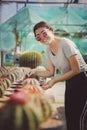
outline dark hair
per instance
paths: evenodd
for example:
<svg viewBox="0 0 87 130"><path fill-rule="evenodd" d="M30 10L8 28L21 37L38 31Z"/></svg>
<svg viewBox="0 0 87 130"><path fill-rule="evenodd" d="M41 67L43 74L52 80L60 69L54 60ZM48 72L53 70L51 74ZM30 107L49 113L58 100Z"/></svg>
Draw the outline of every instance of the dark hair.
<svg viewBox="0 0 87 130"><path fill-rule="evenodd" d="M38 28L43 27L49 28L48 29L53 31L54 30L52 26L46 22L44 21L42 21L38 23L34 26L33 31L35 35L35 32Z"/></svg>

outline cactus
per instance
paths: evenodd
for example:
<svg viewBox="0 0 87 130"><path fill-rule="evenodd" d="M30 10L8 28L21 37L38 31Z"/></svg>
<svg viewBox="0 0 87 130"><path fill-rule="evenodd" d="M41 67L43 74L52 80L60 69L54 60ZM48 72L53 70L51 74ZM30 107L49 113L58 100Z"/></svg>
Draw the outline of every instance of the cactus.
<svg viewBox="0 0 87 130"><path fill-rule="evenodd" d="M37 79L33 78L29 78L25 79L22 83L25 85L27 84L34 85L38 85L39 87L39 83Z"/></svg>
<svg viewBox="0 0 87 130"><path fill-rule="evenodd" d="M27 52L22 53L19 58L19 65L23 67L27 67L34 68L42 64L43 59L41 53L36 51L25 51Z"/></svg>
<svg viewBox="0 0 87 130"><path fill-rule="evenodd" d="M15 105L15 103L12 103L10 102L4 106L3 109L0 110L0 115L2 112L2 116L0 118L0 130L6 130L4 129L9 130L37 130L38 125L39 123L36 116L32 110L29 106L28 104L23 105L17 104L19 105Z"/></svg>
<svg viewBox="0 0 87 130"><path fill-rule="evenodd" d="M11 87L11 81L7 78L3 78L0 82L0 96L1 98L4 94L7 88Z"/></svg>
<svg viewBox="0 0 87 130"><path fill-rule="evenodd" d="M0 76L4 75L7 71L8 71L6 67L2 66L1 68L0 66Z"/></svg>
<svg viewBox="0 0 87 130"><path fill-rule="evenodd" d="M41 99L41 95L35 94L30 94L28 95L24 92L17 92L15 93L10 96L10 100L8 100L6 104L0 109L0 130L38 130L41 123L47 119L51 117L51 107L48 101L45 102L46 99L43 98L43 95Z"/></svg>

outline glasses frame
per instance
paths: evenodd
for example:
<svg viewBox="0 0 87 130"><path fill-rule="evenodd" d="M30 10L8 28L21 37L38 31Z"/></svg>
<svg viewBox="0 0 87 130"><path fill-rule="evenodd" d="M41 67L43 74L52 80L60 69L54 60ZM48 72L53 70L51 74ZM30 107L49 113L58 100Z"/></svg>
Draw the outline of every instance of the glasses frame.
<svg viewBox="0 0 87 130"><path fill-rule="evenodd" d="M36 36L35 37L37 41L41 41L42 37L41 39L42 36L45 38L48 36L47 31L43 30L41 33Z"/></svg>

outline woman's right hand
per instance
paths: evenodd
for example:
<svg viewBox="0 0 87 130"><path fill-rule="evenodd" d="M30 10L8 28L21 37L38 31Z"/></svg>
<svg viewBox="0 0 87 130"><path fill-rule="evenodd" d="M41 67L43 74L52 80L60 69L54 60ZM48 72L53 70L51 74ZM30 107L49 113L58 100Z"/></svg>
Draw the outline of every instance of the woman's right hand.
<svg viewBox="0 0 87 130"><path fill-rule="evenodd" d="M30 69L29 74L28 72L28 77L29 77L34 74L36 73L37 69L36 68L34 69Z"/></svg>
<svg viewBox="0 0 87 130"><path fill-rule="evenodd" d="M34 69L30 69L29 71L25 76L25 78L27 78L36 73L37 69L36 68Z"/></svg>

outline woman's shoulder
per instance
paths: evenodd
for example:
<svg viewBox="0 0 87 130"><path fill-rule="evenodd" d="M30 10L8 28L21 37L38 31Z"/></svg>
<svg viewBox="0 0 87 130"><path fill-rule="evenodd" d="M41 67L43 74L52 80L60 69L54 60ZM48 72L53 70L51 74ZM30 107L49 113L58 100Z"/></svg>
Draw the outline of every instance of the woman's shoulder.
<svg viewBox="0 0 87 130"><path fill-rule="evenodd" d="M62 43L69 42L67 43L74 42L72 40L68 38L62 37L61 40Z"/></svg>
<svg viewBox="0 0 87 130"><path fill-rule="evenodd" d="M65 37L61 38L61 45L64 46L76 46L74 42L70 39L68 38L63 38Z"/></svg>

